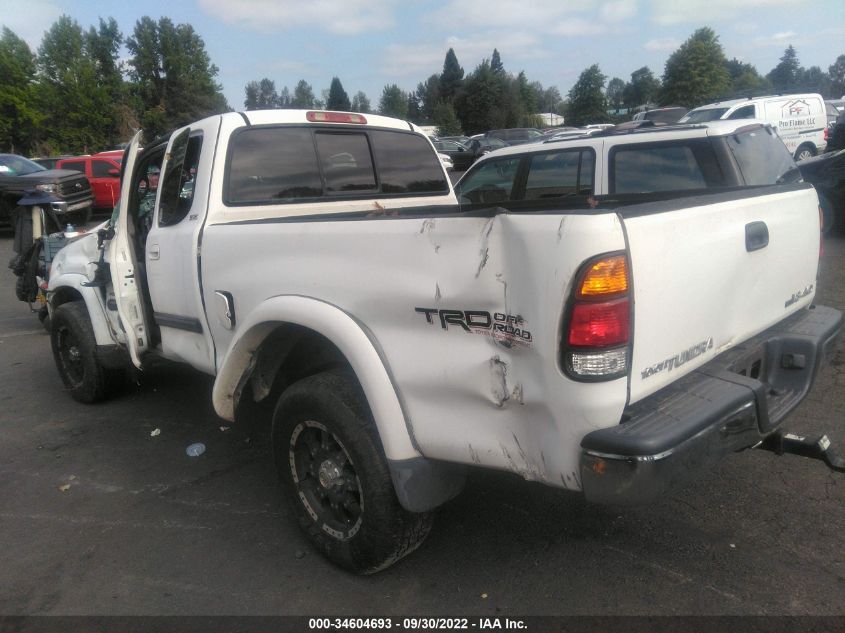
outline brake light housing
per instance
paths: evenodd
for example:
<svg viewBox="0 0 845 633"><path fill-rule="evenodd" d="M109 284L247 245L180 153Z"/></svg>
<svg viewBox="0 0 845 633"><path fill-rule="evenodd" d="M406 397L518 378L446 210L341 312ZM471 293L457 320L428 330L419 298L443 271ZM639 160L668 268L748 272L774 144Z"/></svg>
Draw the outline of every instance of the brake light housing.
<svg viewBox="0 0 845 633"><path fill-rule="evenodd" d="M627 253L623 251L603 254L588 260L580 267L566 308L560 347L560 359L562 368L569 377L579 381L601 381L614 379L627 375L629 365L632 322L632 303L630 297L630 267Z"/></svg>
<svg viewBox="0 0 845 633"><path fill-rule="evenodd" d="M320 123L326 123L367 124L366 117L360 114L344 112L324 111L307 111L306 118L309 122Z"/></svg>

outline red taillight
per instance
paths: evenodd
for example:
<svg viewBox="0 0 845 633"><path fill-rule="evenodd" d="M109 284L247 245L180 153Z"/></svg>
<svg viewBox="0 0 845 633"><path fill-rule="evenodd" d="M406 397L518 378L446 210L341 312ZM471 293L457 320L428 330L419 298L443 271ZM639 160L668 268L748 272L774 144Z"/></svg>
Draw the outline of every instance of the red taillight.
<svg viewBox="0 0 845 633"><path fill-rule="evenodd" d="M827 142L828 142L830 133L830 128L828 127L827 126L824 130L824 141Z"/></svg>
<svg viewBox="0 0 845 633"><path fill-rule="evenodd" d="M629 343L631 328L631 315L629 262L626 253L618 252L603 255L585 262L576 277L562 338L561 361L565 372L575 379L589 381L614 379L625 375L628 369Z"/></svg>
<svg viewBox="0 0 845 633"><path fill-rule="evenodd" d="M619 346L627 343L629 336L629 323L630 307L628 298L604 303L577 303L573 306L568 335L568 344L577 347L602 348Z"/></svg>
<svg viewBox="0 0 845 633"><path fill-rule="evenodd" d="M316 122L320 123L325 122L359 124L367 124L366 118L360 114L340 112L316 111L310 111L306 113L306 117L309 122Z"/></svg>

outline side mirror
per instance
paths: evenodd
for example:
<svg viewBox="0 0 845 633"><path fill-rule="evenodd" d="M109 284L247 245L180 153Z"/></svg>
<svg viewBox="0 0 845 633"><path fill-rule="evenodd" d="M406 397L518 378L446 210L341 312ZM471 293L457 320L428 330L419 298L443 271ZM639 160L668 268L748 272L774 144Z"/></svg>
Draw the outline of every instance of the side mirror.
<svg viewBox="0 0 845 633"><path fill-rule="evenodd" d="M113 169L109 169L107 173L111 176L114 177L119 177L120 175L120 170L115 168L111 168Z"/></svg>

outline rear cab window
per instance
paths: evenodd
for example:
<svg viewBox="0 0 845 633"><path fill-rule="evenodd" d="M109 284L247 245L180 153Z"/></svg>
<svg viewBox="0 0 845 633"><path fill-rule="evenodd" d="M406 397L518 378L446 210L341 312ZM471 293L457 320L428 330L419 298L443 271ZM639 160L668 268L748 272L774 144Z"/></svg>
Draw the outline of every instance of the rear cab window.
<svg viewBox="0 0 845 633"><path fill-rule="evenodd" d="M416 133L389 130L334 127L330 128L287 126L253 126L236 131L230 140L224 186L224 201L228 206L291 203L303 201L328 201L336 199L361 199L387 195L441 195L449 192L449 184L438 159L427 139Z"/></svg>
<svg viewBox="0 0 845 633"><path fill-rule="evenodd" d="M609 157L609 186L611 194L628 194L702 189L724 185L724 179L714 151L709 141L705 139L688 139L676 141L620 145L612 148Z"/></svg>
<svg viewBox="0 0 845 633"><path fill-rule="evenodd" d="M741 129L726 138L727 144L738 166L746 185L768 185L794 182L800 179L800 173L793 159L792 155L771 127L756 125Z"/></svg>
<svg viewBox="0 0 845 633"><path fill-rule="evenodd" d="M85 161L64 161L58 169L74 170L84 174L86 170L85 169Z"/></svg>

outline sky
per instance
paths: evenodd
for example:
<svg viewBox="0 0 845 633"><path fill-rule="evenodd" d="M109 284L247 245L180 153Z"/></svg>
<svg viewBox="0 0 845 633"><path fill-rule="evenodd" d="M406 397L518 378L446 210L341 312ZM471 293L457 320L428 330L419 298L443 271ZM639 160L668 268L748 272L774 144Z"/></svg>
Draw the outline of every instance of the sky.
<svg viewBox="0 0 845 633"><path fill-rule="evenodd" d="M0 25L7 26L37 51L43 34L62 13L71 16L86 30L101 18L115 17L125 37L130 35L139 17L169 17L176 23L190 23L204 41L230 107L242 109L246 83L270 77L279 91L286 85L291 91L301 78L310 83L318 97L337 75L350 98L358 91L365 92L375 108L385 85L395 83L408 92L432 74L441 72L446 53L451 46L467 74L497 48L507 72L525 71L529 81L540 81L544 87L556 86L564 97L584 69L597 63L605 75L629 80L631 72L646 65L660 78L669 55L698 28L709 25L717 34L728 58L736 57L766 74L777 64L787 45L793 44L803 67L818 66L825 70L845 51L845 1L839 0L445 0L146 0L131 3L107 0L0 0Z"/></svg>

